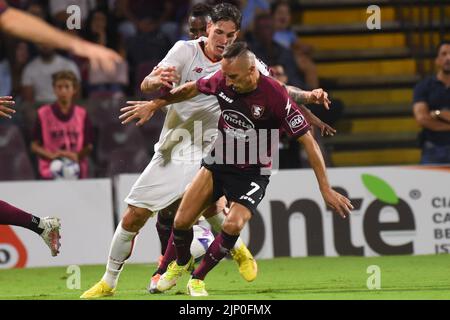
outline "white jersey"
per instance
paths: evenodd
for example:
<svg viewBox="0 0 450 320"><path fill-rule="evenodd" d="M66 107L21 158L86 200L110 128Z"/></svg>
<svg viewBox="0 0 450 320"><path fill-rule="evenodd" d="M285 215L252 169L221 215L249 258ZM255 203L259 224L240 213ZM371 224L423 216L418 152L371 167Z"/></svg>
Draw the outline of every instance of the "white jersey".
<svg viewBox="0 0 450 320"><path fill-rule="evenodd" d="M188 100L168 106L165 120L158 143L155 146L155 152L162 154L165 158L169 157L174 160L191 161L199 162L206 154L210 149L217 134L217 127L220 111L217 97L200 94L189 100ZM164 67L174 66L181 78L180 84L196 80L213 73L220 69L220 61L214 62L209 59L204 52L204 48L207 38L202 37L196 40L184 41L178 41L167 54L166 57L157 65ZM269 74L267 67L257 59L257 66L261 73L265 75Z"/></svg>

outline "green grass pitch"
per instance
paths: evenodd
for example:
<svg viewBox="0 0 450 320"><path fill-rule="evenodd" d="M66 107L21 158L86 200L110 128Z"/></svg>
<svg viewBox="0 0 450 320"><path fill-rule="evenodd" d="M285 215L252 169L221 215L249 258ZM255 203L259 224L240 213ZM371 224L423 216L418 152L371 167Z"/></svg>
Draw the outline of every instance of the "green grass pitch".
<svg viewBox="0 0 450 320"><path fill-rule="evenodd" d="M231 260L222 261L205 279L210 297L196 299L250 300L267 299L296 300L309 299L450 299L450 255L444 255L365 257L335 257L280 258L258 261L259 269L258 278L252 283L245 282L239 275L236 263ZM100 279L104 271L104 266L81 266L81 289L68 289L66 283L69 276L65 267L0 270L0 299L61 299L65 300L78 299L83 292ZM185 286L189 276L184 276L175 288L164 294L150 295L145 289L155 265L128 264L122 273L116 295L106 299L138 299L150 300L167 299L183 300L195 299L185 295ZM377 265L381 272L381 290L371 290L367 289L367 280L372 275L367 273L367 268L372 265Z"/></svg>

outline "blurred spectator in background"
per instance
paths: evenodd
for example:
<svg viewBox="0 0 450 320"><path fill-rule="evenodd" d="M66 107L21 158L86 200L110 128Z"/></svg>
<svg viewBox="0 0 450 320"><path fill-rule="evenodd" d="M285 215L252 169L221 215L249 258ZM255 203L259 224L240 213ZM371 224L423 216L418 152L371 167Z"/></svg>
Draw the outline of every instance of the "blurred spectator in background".
<svg viewBox="0 0 450 320"><path fill-rule="evenodd" d="M87 85L86 91L89 98L94 97L115 97L120 98L124 96L129 83L128 64L125 60L118 64L114 73L108 73L101 70L99 71L95 70L87 63L83 69L87 69L86 81ZM116 32L110 28L109 17L106 12L96 9L91 12L88 18L84 37L87 40L112 49L116 51L124 57L125 55L125 49L121 40Z"/></svg>
<svg viewBox="0 0 450 320"><path fill-rule="evenodd" d="M6 51L4 47L4 42L0 40L0 96L8 96L10 95L12 91L12 87L11 68L9 61L8 62Z"/></svg>
<svg viewBox="0 0 450 320"><path fill-rule="evenodd" d="M242 36L245 36L245 33L249 31L255 32L255 29L253 27L253 23L256 16L261 14L270 12L270 6L268 0L249 0L245 1L240 1L241 3L240 7L242 14L242 19L241 30Z"/></svg>
<svg viewBox="0 0 450 320"><path fill-rule="evenodd" d="M273 40L274 31L273 24L273 20L271 14L263 14L257 16L254 23L254 28L258 31L247 35L247 41L251 50L254 52L256 56L265 62L270 65L282 65L289 79L290 84L305 89L311 89L306 84L304 76L297 67L292 51L281 46Z"/></svg>
<svg viewBox="0 0 450 320"><path fill-rule="evenodd" d="M29 46L25 41L20 41L16 44L13 63L11 67L12 81L12 95L17 96L21 94L21 86L22 74L25 67L30 59L30 53Z"/></svg>
<svg viewBox="0 0 450 320"><path fill-rule="evenodd" d="M37 2L32 2L27 8L27 12L30 13L30 14L40 18L43 20L47 20L48 18L46 10L41 3Z"/></svg>
<svg viewBox="0 0 450 320"><path fill-rule="evenodd" d="M78 79L74 72L68 71L62 71L54 74L52 82L57 101L52 104L44 105L38 109L38 116L34 127L33 140L31 147L32 152L36 153L38 157L39 174L42 179L53 179L54 177L50 169L51 161L60 158L66 158L79 164L80 172L80 178L88 178L88 157L92 150L93 146L93 129L87 113L83 107L73 104L73 99L78 89Z"/></svg>
<svg viewBox="0 0 450 320"><path fill-rule="evenodd" d="M34 103L46 103L55 101L56 98L54 92L52 84L52 75L58 71L67 70L71 70L76 75L77 79L80 79L80 73L76 64L72 61L56 53L53 48L46 46L38 46L39 56L34 59L29 63L25 67L22 78L22 97L25 102Z"/></svg>
<svg viewBox="0 0 450 320"><path fill-rule="evenodd" d="M417 84L414 89L414 94L413 109L416 120L423 130L420 135L420 144L422 148L421 164L450 164L450 41L443 41L438 47L435 62L437 69L437 74L428 77Z"/></svg>
<svg viewBox="0 0 450 320"><path fill-rule="evenodd" d="M159 28L158 20L154 17L143 17L138 22L138 34L129 39L127 45L127 55L130 66L133 85L136 94L140 94L139 86L142 81L153 69L160 60L162 60L171 47L171 42L167 37Z"/></svg>
<svg viewBox="0 0 450 320"><path fill-rule="evenodd" d="M291 8L288 1L276 1L271 6L271 11L274 21L274 31L273 40L278 44L289 50L293 50L295 61L298 67L303 74L304 81L310 89L319 87L319 79L316 66L312 59L311 55L313 50L311 46L302 43L291 27L292 17L291 12Z"/></svg>
<svg viewBox="0 0 450 320"><path fill-rule="evenodd" d="M155 29L164 34L170 41L171 45L178 40L180 32L179 25L178 23L185 18L180 16L175 19L177 12L184 10L186 14L189 9L189 2L187 1L166 0L162 1L154 0L119 0L117 4L128 21L123 21L120 27L120 32L129 36L137 35L142 27L138 26L145 20L150 19Z"/></svg>

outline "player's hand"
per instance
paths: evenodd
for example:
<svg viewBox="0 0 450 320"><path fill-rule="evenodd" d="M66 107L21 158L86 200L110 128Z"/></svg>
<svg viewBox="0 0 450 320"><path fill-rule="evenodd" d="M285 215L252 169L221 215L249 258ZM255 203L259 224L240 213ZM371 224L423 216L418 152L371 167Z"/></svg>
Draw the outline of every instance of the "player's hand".
<svg viewBox="0 0 450 320"><path fill-rule="evenodd" d="M94 70L102 70L107 73L111 74L115 72L118 64L123 62L123 58L115 51L100 45L96 44L84 40L74 41L74 42L72 51L75 55L89 59L91 66Z"/></svg>
<svg viewBox="0 0 450 320"><path fill-rule="evenodd" d="M180 80L180 76L177 72L176 67L172 66L168 67L160 67L156 68L152 76L156 76L160 85L160 87L166 87L170 89L172 89L174 83L178 84Z"/></svg>
<svg viewBox="0 0 450 320"><path fill-rule="evenodd" d="M326 109L329 110L329 106L331 103L331 102L328 97L328 93L322 89L320 87L319 89L315 89L310 92L310 96L308 100L308 103L321 104L323 104Z"/></svg>
<svg viewBox="0 0 450 320"><path fill-rule="evenodd" d="M334 136L334 133L335 135L337 131L334 128L323 122L320 122L322 123L318 125L318 129L319 128L321 132L321 136Z"/></svg>
<svg viewBox="0 0 450 320"><path fill-rule="evenodd" d="M10 96L1 96L0 99L0 117L11 118L12 118L11 114L13 114L17 111L13 110L15 109L9 108L15 105L15 101L11 100L14 99Z"/></svg>
<svg viewBox="0 0 450 320"><path fill-rule="evenodd" d="M334 211L338 213L342 218L346 218L351 212L354 208L348 198L344 196L330 188L328 190L324 191L322 191L322 195L328 207L329 207Z"/></svg>
<svg viewBox="0 0 450 320"><path fill-rule="evenodd" d="M150 120L153 115L155 111L154 105L153 101L127 101L128 106L120 109L120 111L124 113L118 117L122 120L121 124L127 124L135 119L139 119L136 125L141 126L146 122Z"/></svg>

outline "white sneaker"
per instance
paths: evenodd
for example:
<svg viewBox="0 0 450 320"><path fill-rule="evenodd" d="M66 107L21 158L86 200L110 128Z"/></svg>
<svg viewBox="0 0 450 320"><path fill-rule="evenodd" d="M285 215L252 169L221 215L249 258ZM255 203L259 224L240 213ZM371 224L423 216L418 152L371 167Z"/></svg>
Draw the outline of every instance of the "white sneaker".
<svg viewBox="0 0 450 320"><path fill-rule="evenodd" d="M41 236L46 244L50 248L52 256L57 256L61 245L59 239L61 239L59 229L60 231L61 224L59 219L54 217L45 217L40 219L39 227L44 229L40 236Z"/></svg>
<svg viewBox="0 0 450 320"><path fill-rule="evenodd" d="M157 285L159 280L161 276L160 274L155 274L151 279L147 289L149 293L153 294L162 293L157 289Z"/></svg>

